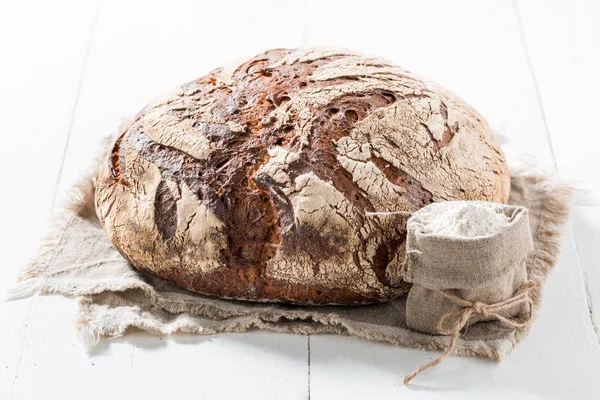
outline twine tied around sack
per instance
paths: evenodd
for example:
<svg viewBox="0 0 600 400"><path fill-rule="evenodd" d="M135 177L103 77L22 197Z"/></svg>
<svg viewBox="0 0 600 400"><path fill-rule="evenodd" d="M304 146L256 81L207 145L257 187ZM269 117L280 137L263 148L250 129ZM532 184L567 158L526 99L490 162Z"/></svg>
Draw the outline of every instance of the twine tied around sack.
<svg viewBox="0 0 600 400"><path fill-rule="evenodd" d="M403 379L406 386L413 378L426 369L437 365L443 361L446 357L452 353L456 342L460 335L461 331L467 324L470 318L474 315L480 315L485 318L492 318L497 320L503 325L510 328L521 328L526 326L532 318L533 301L529 295L529 291L538 285L536 281L528 281L517 290L513 297L493 304L489 304L478 301L471 301L465 300L441 290L437 292L460 307L447 312L441 316L437 324L436 330L443 335L451 335L449 345L444 354L432 361L423 365ZM510 308L520 304L528 304L529 313L525 319L508 318L501 315L500 313ZM451 323L449 327L446 326L449 320Z"/></svg>

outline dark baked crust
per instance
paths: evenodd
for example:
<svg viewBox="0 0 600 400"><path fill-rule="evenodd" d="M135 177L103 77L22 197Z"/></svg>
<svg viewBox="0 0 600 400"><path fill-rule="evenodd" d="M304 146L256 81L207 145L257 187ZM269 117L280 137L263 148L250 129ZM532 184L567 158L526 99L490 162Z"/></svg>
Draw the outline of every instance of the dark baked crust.
<svg viewBox="0 0 600 400"><path fill-rule="evenodd" d="M404 287L399 280L393 286L386 272L391 263L400 263L405 235L402 216L382 216L365 220L367 214L396 210L382 210L343 162L338 148L341 138L349 137L358 124L381 109L393 107L398 101L430 101L431 95L423 82L410 78L414 88L410 93L399 92L386 86L342 91L323 104L318 101L305 102L302 109L285 106L292 100L324 88L352 87L358 78L351 74L316 80L311 78L320 67L342 61L350 56L334 53L297 62L280 62L295 53L291 50L278 49L263 53L242 64L228 75L221 68L182 86L177 96L142 110L123 134L117 139L98 182L97 201L98 213L114 244L137 268L201 293L247 300L270 300L320 304L348 304L381 301L401 293ZM310 175L342 196L346 209L339 213L352 230L328 231L326 239L316 225L299 221L287 186L264 171L276 147L294 155L284 168L291 183ZM279 251L288 257L303 254L317 277L321 262L339 259L342 266L350 260L369 277L358 291L351 283L331 284L337 277L320 280L299 278L290 265L290 279L267 272L269 262L283 264L273 259ZM372 151L366 162L373 165L398 189L400 209L410 212L436 200L432 191L424 187L420 179L376 151ZM189 225L182 228L182 209L190 197L202 204L218 221L213 232L201 233L202 242L194 241L179 231L191 230L190 225L195 216L187 217ZM437 139L425 122L419 123L429 136L433 156L449 144L459 128L458 122L448 122L448 105L442 100L438 112L443 121L443 134ZM191 154L169 137L171 127L182 124L203 139L208 149L206 157ZM204 244L217 243L218 251L213 252L208 263L216 267L207 268L181 267L184 253ZM174 121L152 138L147 131L167 119ZM123 199L131 195L139 216L127 209L132 205ZM151 224L140 220L142 214L154 216ZM148 165L154 165L159 173L149 176ZM153 179L157 179L149 195L146 185ZM339 278L352 280L357 278L342 272ZM498 171L507 174L501 158ZM160 118L149 117L159 109ZM138 211L146 204L154 209ZM495 201L507 200L496 195Z"/></svg>

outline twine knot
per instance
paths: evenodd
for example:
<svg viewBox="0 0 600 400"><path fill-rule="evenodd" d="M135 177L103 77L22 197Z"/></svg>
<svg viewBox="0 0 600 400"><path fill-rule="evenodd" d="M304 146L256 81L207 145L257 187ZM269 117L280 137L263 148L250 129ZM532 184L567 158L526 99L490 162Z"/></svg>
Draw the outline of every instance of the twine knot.
<svg viewBox="0 0 600 400"><path fill-rule="evenodd" d="M489 304L479 301L472 301L466 300L441 290L437 292L458 306L460 306L443 314L438 321L436 329L440 334L451 336L447 350L438 358L420 367L412 373L404 378L404 385L408 384L413 378L426 369L437 365L452 353L453 349L462 329L466 326L473 315L479 315L486 319L492 318L497 320L504 326L511 328L521 328L527 326L532 318L533 303L529 295L529 291L538 284L533 281L528 281L519 288L511 298L495 303ZM507 317L500 314L510 308L522 304L528 304L528 313L526 317L522 319Z"/></svg>
<svg viewBox="0 0 600 400"><path fill-rule="evenodd" d="M490 315L487 308L485 303L478 301L477 301L473 303L473 310L475 314L479 314L486 318Z"/></svg>

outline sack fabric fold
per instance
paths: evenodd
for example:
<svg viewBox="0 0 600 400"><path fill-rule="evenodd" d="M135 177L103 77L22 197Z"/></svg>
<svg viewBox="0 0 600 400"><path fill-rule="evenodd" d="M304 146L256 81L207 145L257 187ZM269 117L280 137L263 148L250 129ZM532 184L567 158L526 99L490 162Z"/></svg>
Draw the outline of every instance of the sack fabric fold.
<svg viewBox="0 0 600 400"><path fill-rule="evenodd" d="M131 328L138 328L160 336L183 332L206 335L222 332L240 332L253 328L302 334L329 333L352 335L393 344L431 350L447 348L450 337L424 333L409 328L406 319L407 295L383 303L358 306L304 306L276 303L255 303L221 299L192 293L160 279L139 272L130 265L111 244L99 223L94 210L95 168L70 190L67 203L54 218L54 225L35 260L27 266L9 295L10 300L41 294L56 294L76 298L79 304L76 323L82 341L91 348L103 337L123 336ZM573 190L568 186L528 166L512 172L509 204L528 208L533 248L526 261L527 279L537 284L530 291L534 316L540 305L543 282L556 261L559 253L561 225L566 221ZM530 327L531 321L521 327L507 327L493 320L475 323L456 341L453 353L461 355L478 355L497 360L509 353Z"/></svg>

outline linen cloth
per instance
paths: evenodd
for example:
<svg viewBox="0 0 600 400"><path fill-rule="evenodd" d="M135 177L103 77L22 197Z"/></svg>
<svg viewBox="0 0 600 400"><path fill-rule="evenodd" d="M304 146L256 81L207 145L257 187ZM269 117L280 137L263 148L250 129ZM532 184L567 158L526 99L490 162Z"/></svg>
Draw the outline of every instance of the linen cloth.
<svg viewBox="0 0 600 400"><path fill-rule="evenodd" d="M79 305L75 324L83 343L93 347L103 337L123 336L131 328L138 328L160 336L183 332L206 335L222 332L241 332L253 328L301 334L333 333L358 336L368 339L424 349L441 349L448 346L449 337L424 333L408 328L406 318L407 295L403 295L385 303L355 306L304 306L279 303L256 303L222 299L195 294L155 277L141 273L131 266L111 244L100 225L94 209L94 181L99 163L71 189L66 204L54 218L54 226L43 244L37 257L24 270L17 284L8 295L10 300L41 294L57 294L77 299ZM539 284L531 292L534 316L540 305L543 282L556 261L560 250L560 230L568 215L572 189L530 166L512 172L509 204L528 208L533 248L526 261L527 278ZM508 354L528 330L531 324L519 329L502 327L497 321L484 321L473 325L458 339L453 354L478 355L497 360Z"/></svg>

